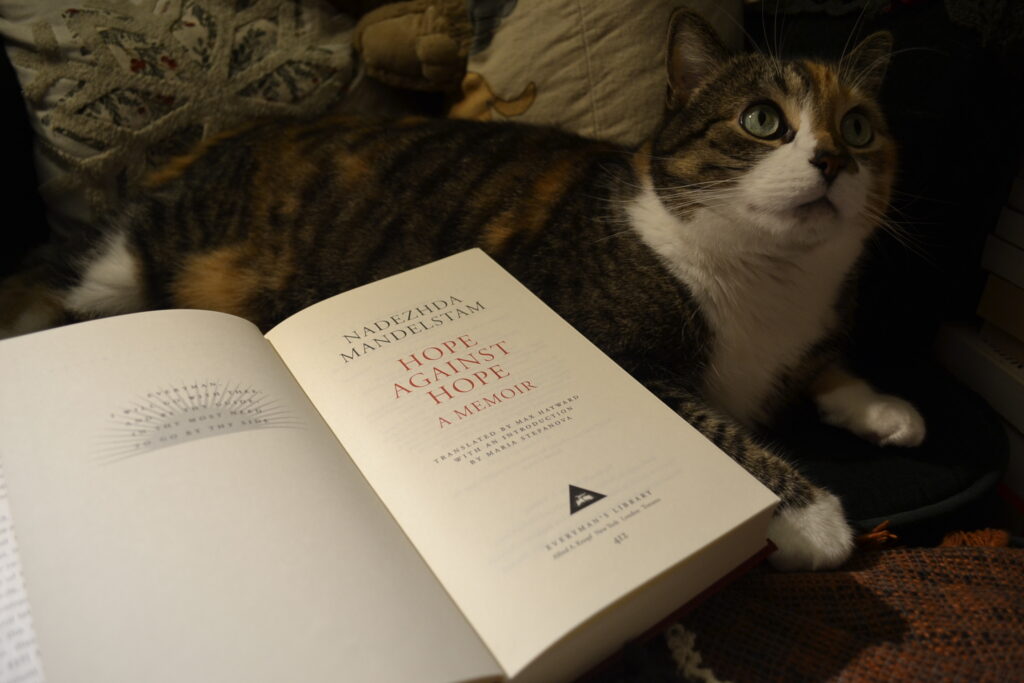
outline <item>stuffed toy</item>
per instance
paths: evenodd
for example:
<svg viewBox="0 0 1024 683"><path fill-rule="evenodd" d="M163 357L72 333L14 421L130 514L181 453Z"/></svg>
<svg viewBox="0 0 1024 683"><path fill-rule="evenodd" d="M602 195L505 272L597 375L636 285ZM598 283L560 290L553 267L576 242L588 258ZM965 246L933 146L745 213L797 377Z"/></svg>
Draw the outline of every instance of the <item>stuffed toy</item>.
<svg viewBox="0 0 1024 683"><path fill-rule="evenodd" d="M457 91L465 74L466 63L473 37L472 21L467 13L465 0L409 0L404 2L389 3L374 9L361 17L356 26L353 43L365 67L366 74L388 85L423 91Z"/></svg>

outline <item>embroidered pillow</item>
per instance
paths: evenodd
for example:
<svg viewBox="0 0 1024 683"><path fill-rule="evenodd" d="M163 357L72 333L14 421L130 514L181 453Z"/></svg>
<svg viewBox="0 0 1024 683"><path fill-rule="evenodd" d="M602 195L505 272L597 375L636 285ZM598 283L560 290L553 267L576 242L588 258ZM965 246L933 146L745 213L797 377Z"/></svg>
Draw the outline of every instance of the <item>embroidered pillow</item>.
<svg viewBox="0 0 1024 683"><path fill-rule="evenodd" d="M52 226L59 231L70 230L76 221L88 222L114 203L149 171L171 156L187 151L198 140L259 116L311 116L329 108L352 78L351 20L320 0L8 0L0 0L0 33L22 86L36 136L37 162L42 194L47 203Z"/></svg>

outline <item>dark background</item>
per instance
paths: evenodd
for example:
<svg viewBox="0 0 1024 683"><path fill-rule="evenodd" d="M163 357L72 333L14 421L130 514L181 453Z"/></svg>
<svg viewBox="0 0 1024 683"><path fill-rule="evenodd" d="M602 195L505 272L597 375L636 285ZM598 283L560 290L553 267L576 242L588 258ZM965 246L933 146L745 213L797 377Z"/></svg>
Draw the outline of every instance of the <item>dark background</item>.
<svg viewBox="0 0 1024 683"><path fill-rule="evenodd" d="M43 205L37 190L38 184L33 161L32 135L24 102L12 67L5 51L0 50L0 127L4 132L0 149L0 206L6 211L0 221L0 273L6 274L11 272L30 247L45 240L49 232L43 214Z"/></svg>
<svg viewBox="0 0 1024 683"><path fill-rule="evenodd" d="M1024 154L1024 3L1019 0L909 0L878 3L834 17L825 11L771 14L766 3L747 4L745 22L749 38L762 49L767 45L787 56L820 56L837 60L850 37L850 46L876 30L889 30L894 36L894 52L880 98L899 148L899 168L890 217L897 225L899 237L887 232L877 236L867 256L853 340L854 364L875 368L928 354L939 323L944 320L971 320L984 283L980 257L986 236L993 229ZM949 10L952 5L966 6L982 25L969 28L951 20Z"/></svg>

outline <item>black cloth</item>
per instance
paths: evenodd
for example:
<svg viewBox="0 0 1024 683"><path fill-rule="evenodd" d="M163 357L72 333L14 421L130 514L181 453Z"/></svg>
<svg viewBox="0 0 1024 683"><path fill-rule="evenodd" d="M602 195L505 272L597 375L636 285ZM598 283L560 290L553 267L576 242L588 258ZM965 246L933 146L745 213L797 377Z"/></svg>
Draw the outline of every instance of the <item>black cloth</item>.
<svg viewBox="0 0 1024 683"><path fill-rule="evenodd" d="M889 520L897 534L926 537L914 540L929 544L948 529L968 529L985 520L988 504L994 502L993 488L1003 474L1008 456L1007 436L999 419L985 401L930 362L920 361L912 365L876 370L871 380L878 388L910 400L924 416L928 432L925 442L917 448L879 447L844 430L822 423L809 403L798 407L772 435L810 479L836 493L843 501L848 516L857 530L868 531L881 521Z"/></svg>

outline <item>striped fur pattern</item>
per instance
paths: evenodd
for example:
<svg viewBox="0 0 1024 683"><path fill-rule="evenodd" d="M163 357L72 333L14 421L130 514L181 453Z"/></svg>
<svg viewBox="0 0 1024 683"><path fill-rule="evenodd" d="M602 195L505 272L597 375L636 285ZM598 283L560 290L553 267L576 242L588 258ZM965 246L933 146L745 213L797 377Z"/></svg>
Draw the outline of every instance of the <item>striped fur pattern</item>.
<svg viewBox="0 0 1024 683"><path fill-rule="evenodd" d="M887 205L895 162L894 147L873 97L890 50L887 35L869 37L838 66L806 61L782 62L763 55L728 56L708 27L695 14L674 14L670 31L668 107L650 141L634 151L540 127L447 120L364 121L340 119L260 124L221 136L154 174L146 191L109 222L104 235L85 255L58 265L53 295L72 317L84 318L146 308L191 307L220 310L248 318L265 328L325 297L471 247L479 246L782 498L771 534L780 549L774 561L783 568L836 567L851 551L851 535L837 498L808 481L752 434L787 399L809 388L831 398L822 404L825 418L872 439L898 445L916 445L925 429L913 407L834 368L855 264ZM45 316L38 308L13 316L8 327L19 332ZM876 424L880 404L889 422Z"/></svg>

